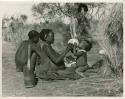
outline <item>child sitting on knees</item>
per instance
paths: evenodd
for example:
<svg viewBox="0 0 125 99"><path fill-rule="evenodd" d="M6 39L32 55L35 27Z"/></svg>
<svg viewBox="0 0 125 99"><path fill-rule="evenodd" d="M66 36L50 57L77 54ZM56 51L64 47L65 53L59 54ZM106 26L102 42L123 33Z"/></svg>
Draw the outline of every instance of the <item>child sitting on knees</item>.
<svg viewBox="0 0 125 99"><path fill-rule="evenodd" d="M80 75L80 76L84 76L83 73L84 72L89 69L89 67L87 61L87 52L90 51L91 47L92 49L92 44L87 40L83 40L76 49L76 52L73 54L77 57L76 62L77 69L76 67L76 73Z"/></svg>

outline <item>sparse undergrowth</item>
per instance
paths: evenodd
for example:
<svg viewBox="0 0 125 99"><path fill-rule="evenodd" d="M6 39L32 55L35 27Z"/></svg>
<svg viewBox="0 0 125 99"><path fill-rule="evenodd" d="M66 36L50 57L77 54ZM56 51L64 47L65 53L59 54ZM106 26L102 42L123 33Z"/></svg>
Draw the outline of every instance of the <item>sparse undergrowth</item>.
<svg viewBox="0 0 125 99"><path fill-rule="evenodd" d="M38 83L34 88L28 89L24 88L23 81L23 75L22 73L18 73L15 71L15 67L16 67L14 62L15 48L14 44L6 42L3 42L3 48L2 65L3 63L2 70L2 74L3 72L2 79L2 89L3 87L2 94L4 96L84 96L122 96L123 92L123 87L122 78L121 78L112 77L104 78L100 76L95 72L86 72L86 78L85 78L78 80L73 81L71 80L67 80L51 81L43 81L39 79ZM89 56L91 56L90 54Z"/></svg>

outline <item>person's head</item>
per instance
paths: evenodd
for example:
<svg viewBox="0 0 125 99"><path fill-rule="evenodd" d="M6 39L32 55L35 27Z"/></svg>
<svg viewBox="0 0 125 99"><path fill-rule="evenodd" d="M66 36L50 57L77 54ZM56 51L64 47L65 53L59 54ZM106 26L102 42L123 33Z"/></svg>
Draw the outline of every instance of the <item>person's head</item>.
<svg viewBox="0 0 125 99"><path fill-rule="evenodd" d="M40 39L43 41L47 42L49 44L53 44L54 42L54 32L50 29L42 29L40 33Z"/></svg>
<svg viewBox="0 0 125 99"><path fill-rule="evenodd" d="M37 31L33 30L31 30L28 34L29 40L34 43L37 43L39 40L39 33Z"/></svg>
<svg viewBox="0 0 125 99"><path fill-rule="evenodd" d="M88 12L88 8L86 4L80 3L78 6L78 12L84 15L85 14Z"/></svg>
<svg viewBox="0 0 125 99"><path fill-rule="evenodd" d="M79 48L80 48L86 51L90 51L90 50L92 47L91 41L90 43L88 40L84 40L80 42L82 43L79 44Z"/></svg>

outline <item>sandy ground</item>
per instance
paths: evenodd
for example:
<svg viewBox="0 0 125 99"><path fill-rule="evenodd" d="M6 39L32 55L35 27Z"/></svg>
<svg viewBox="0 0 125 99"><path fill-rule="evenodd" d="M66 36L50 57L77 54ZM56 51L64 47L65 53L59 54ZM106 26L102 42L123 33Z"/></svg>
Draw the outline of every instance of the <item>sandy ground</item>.
<svg viewBox="0 0 125 99"><path fill-rule="evenodd" d="M25 96L29 97L49 96L122 96L122 88L119 83L123 82L122 81L117 79L109 78L103 78L98 75L100 74L94 73L89 73L89 76L85 78L78 80L73 81L71 80L70 80L50 81L43 81L39 79L38 84L33 88L26 89L24 86L23 75L22 73L17 73L15 69L15 60L14 62L15 49L14 44L5 42L3 42L3 46L2 48L3 52L2 59L2 96Z"/></svg>

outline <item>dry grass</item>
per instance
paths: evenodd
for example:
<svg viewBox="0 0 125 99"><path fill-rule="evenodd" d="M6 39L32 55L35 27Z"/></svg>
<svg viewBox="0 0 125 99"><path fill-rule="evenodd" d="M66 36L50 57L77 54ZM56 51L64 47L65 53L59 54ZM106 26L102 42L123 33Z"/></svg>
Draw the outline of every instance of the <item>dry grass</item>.
<svg viewBox="0 0 125 99"><path fill-rule="evenodd" d="M17 27L16 29L16 33L14 34L10 30L3 29L3 34L4 40L10 38L10 41L13 41L13 43L3 42L3 46L2 51L3 49L2 64L3 64L2 69L2 88L3 88L2 92L3 96L122 96L123 92L123 87L122 78L110 77L105 78L101 77L99 73L93 71L89 71L85 73L86 78L74 81L69 80L57 81L50 82L39 80L39 81L36 87L29 89L25 89L23 83L23 74L21 73L17 73L15 67L16 67L15 64L14 57L16 50L16 48L22 40L27 39L27 33L32 29L39 31L43 28L46 28L43 26L35 25L32 26L32 25L21 27ZM102 49L105 49L109 56L112 63L116 64L116 61L120 61L115 58L114 57L114 53L116 53L115 46L114 48L107 42L107 38L106 35L104 35L106 27L105 27L105 23L107 27L107 21L102 24L101 23L102 28L100 27L99 26L100 31L98 31L100 34L101 35L97 34L98 38L102 37L102 41L98 41ZM55 36L56 39L55 40L54 48L58 51L60 52L65 49L65 47L62 41L63 41L62 35L68 32L67 27L58 23L57 25L55 22L55 26L53 23L45 27L49 27L52 28L56 35ZM93 64L94 63L101 58L100 57L98 54L99 48L99 46L95 47L97 48L92 48L92 49L88 54L88 60L89 64ZM59 24L60 24L60 28L58 28Z"/></svg>
<svg viewBox="0 0 125 99"><path fill-rule="evenodd" d="M23 74L21 73L17 73L15 67L14 57L15 53L15 47L13 43L11 43L3 42L3 48L2 65L3 63L2 70L2 95L5 96L34 96L32 97L37 96L37 97L44 96L122 96L123 92L122 88L124 88L120 85L122 85L122 80L120 80L112 78L103 78L98 74L94 72L86 72L86 78L85 78L78 80L73 81L71 80L67 80L51 81L53 82L47 81L43 81L39 79L39 81L36 87L29 89L24 88L23 81ZM94 58L97 53L96 54L97 48L95 51L93 47L93 50L92 50L95 54L93 58L92 57L91 51L90 54L88 58L90 59L89 62L92 59L94 60ZM96 61L97 57L95 60ZM9 52L8 50L9 48ZM90 58L91 56L91 59ZM121 82L118 82L119 81Z"/></svg>
<svg viewBox="0 0 125 99"><path fill-rule="evenodd" d="M111 8L110 6L108 7L107 5L107 8L110 8L110 11L106 10L104 15L105 17L101 20L99 22L97 26L97 30L96 31L98 35L97 36L95 39L97 39L97 42L98 42L102 50L103 49L106 53L106 57L110 65L112 70L115 71L116 74L121 76L121 72L120 68L122 67L123 63L123 59L122 54L123 56L123 49L122 51L123 47L122 45L123 37L121 36L122 34L122 21L123 23L122 16L122 5L120 4L112 4ZM98 39L96 38L100 38Z"/></svg>

